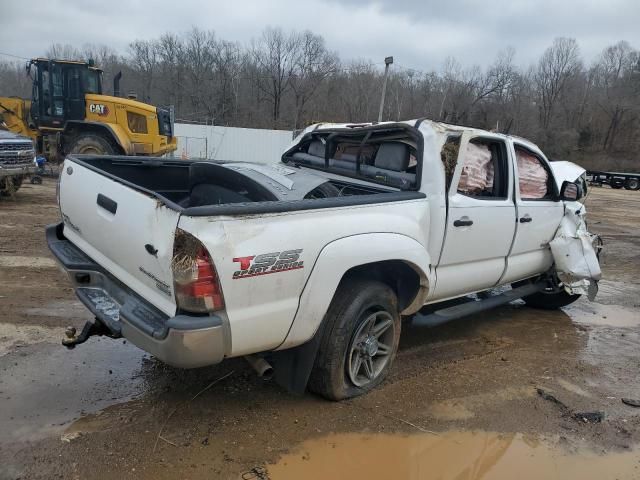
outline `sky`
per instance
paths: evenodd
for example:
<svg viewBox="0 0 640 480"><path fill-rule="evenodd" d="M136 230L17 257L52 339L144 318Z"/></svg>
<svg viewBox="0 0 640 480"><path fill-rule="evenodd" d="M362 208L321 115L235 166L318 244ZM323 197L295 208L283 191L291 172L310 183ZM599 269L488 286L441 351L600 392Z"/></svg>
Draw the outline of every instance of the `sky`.
<svg viewBox="0 0 640 480"><path fill-rule="evenodd" d="M534 64L556 36L574 37L578 42L584 59L589 64L607 46L625 39L635 48L640 48L640 0L539 0L535 1L463 0L432 1L428 0L382 0L366 2L357 0L208 0L29 0L0 0L0 52L26 57L41 56L52 43L70 44L79 47L87 43L108 45L122 53L126 53L128 44L135 39L153 39L168 31L182 33L194 27L215 31L219 38L247 44L267 27L280 27L286 31L308 29L323 36L329 49L337 52L343 60L362 59L381 64L385 56L393 55L396 66L427 71L440 69L448 57L454 57L464 66L489 65L499 52L509 46L515 49L515 62L524 67Z"/></svg>

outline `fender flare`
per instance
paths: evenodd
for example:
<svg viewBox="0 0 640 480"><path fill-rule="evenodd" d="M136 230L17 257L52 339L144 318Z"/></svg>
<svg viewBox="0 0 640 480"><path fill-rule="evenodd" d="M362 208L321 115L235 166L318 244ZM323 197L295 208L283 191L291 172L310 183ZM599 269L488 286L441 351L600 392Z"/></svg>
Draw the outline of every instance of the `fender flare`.
<svg viewBox="0 0 640 480"><path fill-rule="evenodd" d="M432 283L429 254L424 246L410 236L394 233L368 233L343 237L327 244L320 252L301 294L298 307L288 334L278 350L294 347L311 339L318 330L341 281L347 272L353 268L373 263L392 260L403 261L420 276L420 287L418 293L411 303L402 312L406 314L413 313L421 308Z"/></svg>

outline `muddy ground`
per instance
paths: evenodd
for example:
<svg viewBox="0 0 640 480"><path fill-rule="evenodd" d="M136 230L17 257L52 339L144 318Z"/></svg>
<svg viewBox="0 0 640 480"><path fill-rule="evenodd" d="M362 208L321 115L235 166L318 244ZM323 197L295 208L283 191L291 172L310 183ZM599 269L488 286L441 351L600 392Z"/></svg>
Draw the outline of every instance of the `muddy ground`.
<svg viewBox="0 0 640 480"><path fill-rule="evenodd" d="M47 252L43 227L58 220L54 180L46 179L44 185L27 185L12 199L0 201L0 479L52 479L172 479L255 478L354 478L478 478L640 478L640 409L623 404L621 398L640 399L640 192L593 188L587 201L590 228L605 238L604 278L595 304L583 299L559 312L536 311L517 303L432 329L404 327L399 355L389 380L366 397L334 404L313 396L295 397L258 378L243 360L231 360L215 367L184 371L167 367L122 340L93 339L69 352L59 345L65 325L81 326L88 316ZM604 412L601 423L578 415L586 412Z"/></svg>

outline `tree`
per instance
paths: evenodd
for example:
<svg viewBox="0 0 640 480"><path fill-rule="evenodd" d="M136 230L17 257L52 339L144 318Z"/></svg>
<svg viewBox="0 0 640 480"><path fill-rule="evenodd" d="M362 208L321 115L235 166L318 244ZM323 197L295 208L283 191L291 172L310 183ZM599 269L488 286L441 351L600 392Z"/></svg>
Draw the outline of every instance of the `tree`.
<svg viewBox="0 0 640 480"><path fill-rule="evenodd" d="M152 90L154 82L156 69L158 65L157 58L157 48L155 42L141 40L137 40L129 45L130 54L132 61L132 70L138 74L141 78L143 87L141 97L145 101L151 101L152 97Z"/></svg>
<svg viewBox="0 0 640 480"><path fill-rule="evenodd" d="M535 79L538 89L541 102L541 124L544 129L548 129L550 125L555 106L559 97L563 92L570 78L579 72L582 67L578 46L575 39L561 37L555 39L551 47L547 48L539 61Z"/></svg>
<svg viewBox="0 0 640 480"><path fill-rule="evenodd" d="M289 83L294 94L295 102L295 111L293 123L293 130L297 129L306 104L314 95L319 87L329 76L334 74L338 66L337 55L326 50L323 38L306 30L299 39L298 47L293 70L289 79Z"/></svg>
<svg viewBox="0 0 640 480"><path fill-rule="evenodd" d="M293 31L287 35L280 29L267 28L258 41L253 43L252 56L258 69L257 84L259 88L267 97L272 105L272 125L276 129L280 118L283 95L291 86L291 78L296 67L302 43L301 36Z"/></svg>

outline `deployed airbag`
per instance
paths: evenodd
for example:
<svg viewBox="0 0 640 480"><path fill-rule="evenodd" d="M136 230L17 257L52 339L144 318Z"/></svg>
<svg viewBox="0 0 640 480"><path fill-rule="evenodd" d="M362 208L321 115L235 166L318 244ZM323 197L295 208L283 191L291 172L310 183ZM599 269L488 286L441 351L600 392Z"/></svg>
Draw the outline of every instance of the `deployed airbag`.
<svg viewBox="0 0 640 480"><path fill-rule="evenodd" d="M464 194L477 195L483 192L492 190L493 184L494 171L491 152L488 145L469 143L467 147L464 166L461 172L458 188L459 192Z"/></svg>
<svg viewBox="0 0 640 480"><path fill-rule="evenodd" d="M536 156L520 149L516 149L516 156L519 179L520 196L524 199L540 199L545 197L548 192L548 173Z"/></svg>

